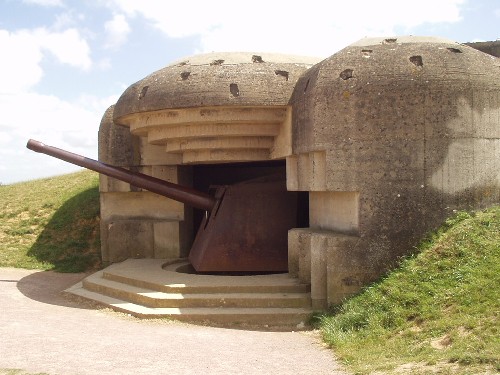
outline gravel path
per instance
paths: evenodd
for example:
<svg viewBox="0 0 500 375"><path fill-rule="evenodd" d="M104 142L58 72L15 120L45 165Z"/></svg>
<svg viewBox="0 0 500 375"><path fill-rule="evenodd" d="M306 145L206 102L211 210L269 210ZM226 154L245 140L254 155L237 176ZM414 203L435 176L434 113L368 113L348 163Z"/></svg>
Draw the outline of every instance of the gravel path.
<svg viewBox="0 0 500 375"><path fill-rule="evenodd" d="M87 304L64 297L60 292L83 278L82 274L63 274L6 268L0 268L0 375L8 369L20 369L28 373L47 373L51 375L103 374L207 374L316 374L345 375L329 350L323 347L315 332L262 332L206 327L159 320L143 321L106 310L98 310Z"/></svg>

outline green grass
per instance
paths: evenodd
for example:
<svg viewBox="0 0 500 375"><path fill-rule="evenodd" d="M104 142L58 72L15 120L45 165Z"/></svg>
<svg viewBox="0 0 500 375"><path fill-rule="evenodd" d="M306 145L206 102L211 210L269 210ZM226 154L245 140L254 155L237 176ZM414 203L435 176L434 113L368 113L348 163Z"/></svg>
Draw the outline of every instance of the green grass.
<svg viewBox="0 0 500 375"><path fill-rule="evenodd" d="M63 176L9 185L0 185L0 266L31 269L54 270L61 272L80 272L100 267L98 173L84 171Z"/></svg>
<svg viewBox="0 0 500 375"><path fill-rule="evenodd" d="M461 212L447 221L441 229L422 242L418 255L404 261L399 268L393 271L382 280L368 287L361 293L319 318L323 337L345 364L356 374L397 374L401 373L422 374L495 374L500 370L500 336L498 318L500 309L500 206L485 211L471 214Z"/></svg>

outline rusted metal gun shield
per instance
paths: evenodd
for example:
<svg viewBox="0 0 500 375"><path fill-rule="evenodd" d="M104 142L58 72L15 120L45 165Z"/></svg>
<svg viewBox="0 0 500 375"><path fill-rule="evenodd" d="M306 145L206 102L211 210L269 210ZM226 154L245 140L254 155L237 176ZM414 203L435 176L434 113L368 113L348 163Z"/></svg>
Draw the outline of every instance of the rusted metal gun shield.
<svg viewBox="0 0 500 375"><path fill-rule="evenodd" d="M189 260L196 271L201 272L286 272L288 268L288 255L287 234L289 229L296 227L297 223L297 193L286 191L286 181L280 177L265 177L229 186L219 187L216 195L223 196L216 204L210 215L203 220L197 234L189 256Z"/></svg>

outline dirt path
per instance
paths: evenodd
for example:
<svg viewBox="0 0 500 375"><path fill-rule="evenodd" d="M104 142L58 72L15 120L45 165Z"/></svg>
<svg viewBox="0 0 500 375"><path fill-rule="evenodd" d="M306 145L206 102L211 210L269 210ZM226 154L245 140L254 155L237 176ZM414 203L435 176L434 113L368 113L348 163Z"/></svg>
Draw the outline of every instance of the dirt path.
<svg viewBox="0 0 500 375"><path fill-rule="evenodd" d="M324 348L316 335L310 332L261 332L205 327L174 322L154 321L142 321L109 311L96 310L85 304L65 298L60 292L80 280L83 275L53 273L4 268L0 268L0 375L8 369L21 369L29 373L47 373L52 375L103 374L272 374L318 374L342 375L346 374L335 361L332 352Z"/></svg>

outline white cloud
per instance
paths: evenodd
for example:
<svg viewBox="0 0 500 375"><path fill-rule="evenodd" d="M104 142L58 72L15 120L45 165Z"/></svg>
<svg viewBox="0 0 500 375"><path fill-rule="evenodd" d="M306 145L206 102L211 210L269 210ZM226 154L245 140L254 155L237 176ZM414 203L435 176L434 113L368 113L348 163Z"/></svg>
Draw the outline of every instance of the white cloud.
<svg viewBox="0 0 500 375"><path fill-rule="evenodd" d="M106 22L104 26L107 36L106 48L115 49L124 44L127 40L127 38L131 30L129 25L124 15L122 14L115 14L112 19Z"/></svg>
<svg viewBox="0 0 500 375"><path fill-rule="evenodd" d="M44 74L40 65L44 56L48 52L54 56L61 63L85 70L89 69L92 64L90 57L90 49L86 41L81 37L76 29L70 29L60 32L51 32L42 28L27 30L20 30L13 32L0 29L0 44L2 48L2 57L0 61L0 93L20 92L28 90L39 82Z"/></svg>
<svg viewBox="0 0 500 375"><path fill-rule="evenodd" d="M78 31L73 28L60 32L50 32L43 28L41 29L36 29L34 34L41 48L49 51L56 57L58 61L64 64L67 64L80 69L87 70L91 67L92 63L90 56L90 47L84 38L82 38Z"/></svg>
<svg viewBox="0 0 500 375"><path fill-rule="evenodd" d="M80 14L75 14L73 11L69 10L71 11L66 11L55 16L55 20L51 28L51 29L56 30L62 30L73 27L77 24L81 17L84 17Z"/></svg>
<svg viewBox="0 0 500 375"><path fill-rule="evenodd" d="M5 30L0 30L0 44L2 47L2 53L3 57L0 60L0 94L23 91L28 89L40 81L43 75L40 65L43 55L39 46L30 33L23 31L15 33L11 33Z"/></svg>
<svg viewBox="0 0 500 375"><path fill-rule="evenodd" d="M112 67L111 59L107 57L106 57L99 60L94 64L98 69L103 71L108 70L110 70Z"/></svg>
<svg viewBox="0 0 500 375"><path fill-rule="evenodd" d="M182 37L200 33L218 23L218 17L215 17L213 10L218 9L224 9L224 0L219 3L215 3L208 1L194 1L190 2L188 7L185 3L177 2L169 2L154 0L143 0L139 2L134 0L109 0L109 6L113 9L119 9L132 18L133 16L140 15L152 22L152 25L171 37Z"/></svg>
<svg viewBox="0 0 500 375"><path fill-rule="evenodd" d="M2 58L0 64L0 183L8 183L66 172L76 168L57 161L45 159L26 149L25 144L30 137L64 148L69 148L86 155L94 156L97 152L97 132L101 117L107 107L116 101L116 97L99 99L88 96L79 98L76 102L70 102L53 96L43 95L34 92L35 85L43 78L42 62L45 56L52 55L58 63L85 70L91 68L90 48L77 30L72 28L56 32L42 28L12 31L0 30L0 44L2 48Z"/></svg>
<svg viewBox="0 0 500 375"><path fill-rule="evenodd" d="M203 0L191 1L188 6L180 2L166 2L159 0L109 0L113 9L121 9L128 17L142 16L154 26L170 37L200 36L201 44L201 52L238 50L267 51L314 55L328 55L356 40L366 36L393 35L398 26L406 30L425 23L454 22L460 21L460 7L466 0L421 0L417 2L409 2L389 0L367 1L362 0L340 1L308 0L305 4L298 4L290 0L284 1L255 0L235 6L234 0L221 0L214 2Z"/></svg>
<svg viewBox="0 0 500 375"><path fill-rule="evenodd" d="M76 169L75 166L59 161L43 155L38 155L31 151L26 149L26 142L31 138L93 158L97 158L97 134L100 121L105 109L117 101L117 97L99 98L88 96L83 96L73 103L62 100L56 97L31 93L18 93L9 95L0 95L0 109L2 114L0 120L0 183L9 183L69 172ZM4 160L9 160L9 165L4 164Z"/></svg>
<svg viewBox="0 0 500 375"><path fill-rule="evenodd" d="M42 137L48 141L56 142L60 142L63 133L80 133L82 136L82 143L88 143L83 135L87 133L89 128L98 126L100 118L97 118L94 111L90 111L79 105L64 101L54 96L42 95L34 93L19 93L17 94L0 96L0 108L2 108L2 117L0 121L1 133L5 132L12 137Z"/></svg>
<svg viewBox="0 0 500 375"><path fill-rule="evenodd" d="M37 5L49 7L56 6L60 7L64 6L63 2L60 0L23 0L24 3Z"/></svg>

